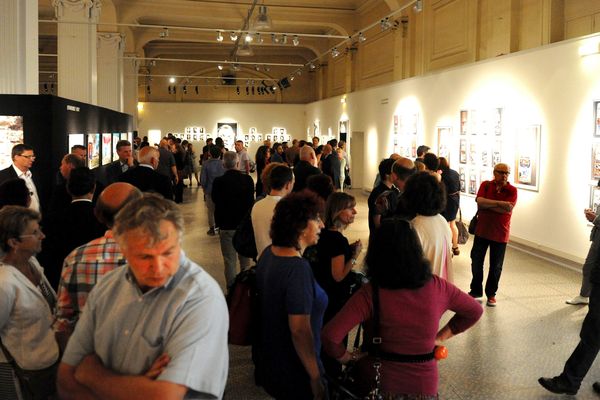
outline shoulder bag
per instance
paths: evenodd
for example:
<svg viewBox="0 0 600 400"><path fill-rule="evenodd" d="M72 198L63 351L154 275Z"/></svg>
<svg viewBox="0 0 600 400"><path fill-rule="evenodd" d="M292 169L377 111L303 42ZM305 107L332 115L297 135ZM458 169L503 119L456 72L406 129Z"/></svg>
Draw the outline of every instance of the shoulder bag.
<svg viewBox="0 0 600 400"><path fill-rule="evenodd" d="M463 245L467 243L469 237L470 229L468 231L465 224L462 220L462 212L459 207L459 220L455 222L458 230L458 244L459 244Z"/></svg>
<svg viewBox="0 0 600 400"><path fill-rule="evenodd" d="M19 383L24 400L46 400L56 393L56 380L59 361L57 360L52 366L39 370L25 370L20 367L0 339L0 347L6 359L13 369Z"/></svg>

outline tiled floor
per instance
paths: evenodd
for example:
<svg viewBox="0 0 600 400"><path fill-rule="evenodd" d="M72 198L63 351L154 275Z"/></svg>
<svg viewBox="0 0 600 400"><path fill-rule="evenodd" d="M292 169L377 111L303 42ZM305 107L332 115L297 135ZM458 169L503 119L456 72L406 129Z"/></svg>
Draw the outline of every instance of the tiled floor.
<svg viewBox="0 0 600 400"><path fill-rule="evenodd" d="M578 293L581 275L565 268L547 262L520 251L508 248L495 309L487 307L479 323L470 330L453 338L447 344L450 357L440 362L440 399L556 399L562 397L545 391L537 382L537 377L557 375L577 343L580 326L588 307L566 305L565 301ZM207 236L207 219L201 190L195 187L186 189L186 200L182 207L185 214L187 232L184 239L184 248L189 256L214 276L223 287L224 283L222 258L217 237ZM269 399L267 395L253 384L253 368L248 347L230 346L230 370L225 399ZM356 191L350 191L358 200L358 214L355 222L345 233L351 241L361 238L366 252L368 236L366 195ZM461 255L454 259L456 285L468 292L470 277L469 243L461 248ZM596 378L600 381L600 367L596 364L588 374L576 399L599 399L590 387Z"/></svg>

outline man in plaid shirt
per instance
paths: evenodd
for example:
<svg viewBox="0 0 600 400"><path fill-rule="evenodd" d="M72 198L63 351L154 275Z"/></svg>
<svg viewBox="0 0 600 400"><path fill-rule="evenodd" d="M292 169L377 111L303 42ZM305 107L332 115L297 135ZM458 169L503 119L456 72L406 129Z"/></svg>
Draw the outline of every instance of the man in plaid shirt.
<svg viewBox="0 0 600 400"><path fill-rule="evenodd" d="M114 223L114 217L125 204L132 200L141 198L142 194L138 189L127 183L120 182L109 185L99 196L95 211L96 217L109 228L105 235L75 249L65 258L58 290L58 298L54 326L61 348L63 348L74 329L85 304L89 293L101 277L116 268L126 264L126 261L113 237L111 229Z"/></svg>

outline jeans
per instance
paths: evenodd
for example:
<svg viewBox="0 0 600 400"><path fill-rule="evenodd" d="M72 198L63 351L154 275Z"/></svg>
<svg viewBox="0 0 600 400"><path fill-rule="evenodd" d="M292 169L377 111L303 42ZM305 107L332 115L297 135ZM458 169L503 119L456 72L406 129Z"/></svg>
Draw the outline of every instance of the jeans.
<svg viewBox="0 0 600 400"><path fill-rule="evenodd" d="M209 193L204 195L204 197L207 209L209 227L212 229L216 228L215 227L215 219L214 215L215 209L215 205L213 201L212 202L211 194Z"/></svg>
<svg viewBox="0 0 600 400"><path fill-rule="evenodd" d="M589 310L583 322L580 334L580 341L579 343L566 363L560 378L566 384L574 389L578 389L582 381L592 365L600 349L600 286L593 283L590 295Z"/></svg>
<svg viewBox="0 0 600 400"><path fill-rule="evenodd" d="M590 297L591 287L590 278L591 270L598 260L600 255L600 234L598 234L591 243L587 256L583 265L582 272L582 283L580 291L580 295L584 297Z"/></svg>
<svg viewBox="0 0 600 400"><path fill-rule="evenodd" d="M228 288L232 285L237 274L236 263L236 255L239 259L240 265L240 269L244 270L250 267L251 263L251 259L240 255L236 253L232 240L236 230L220 230L219 233L221 250L223 255L225 271L226 284Z"/></svg>
<svg viewBox="0 0 600 400"><path fill-rule="evenodd" d="M489 271L485 287L485 293L488 298L495 297L497 291L502 270L504 257L507 244L493 241L475 235L473 246L471 251L472 269L472 280L470 286L470 294L474 296L479 297L483 295L483 289L482 285L483 279L483 265L488 246L490 249Z"/></svg>

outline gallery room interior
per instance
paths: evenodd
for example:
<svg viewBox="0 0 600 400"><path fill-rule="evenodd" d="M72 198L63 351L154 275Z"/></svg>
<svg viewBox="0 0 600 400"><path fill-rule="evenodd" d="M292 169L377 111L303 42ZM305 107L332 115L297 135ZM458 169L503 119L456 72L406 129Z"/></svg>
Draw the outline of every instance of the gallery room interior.
<svg viewBox="0 0 600 400"><path fill-rule="evenodd" d="M15 143L32 144L38 157L32 171L42 177L48 191L62 158L75 143L88 147L87 165L93 169L117 160L116 141L146 135L152 146L169 132L201 149L209 138L222 137L231 149L235 140L243 140L252 158L264 140L346 140L352 181L351 194L357 198L357 219L345 235L368 243L367 202L381 160L395 153L414 160L417 146L425 144L460 174L461 213L466 223L478 212L475 196L481 183L492 178L493 165L501 161L511 168L510 182L518 189L497 309L485 308L483 317L473 329L448 341L449 359L440 362L440 399L552 399L537 383L537 377L557 375L576 344L588 307L564 304L579 291L582 265L589 248L590 225L582 211L600 204L600 0L47 0L3 0L0 9L0 170L11 165L10 150ZM183 205L187 231L182 245L188 256L211 273L224 289L223 265L217 238L208 236L202 188L187 188ZM253 383L253 367L248 347L230 346L230 371L225 399L261 399L270 397ZM466 292L471 275L470 240L454 259L455 284ZM600 368L592 367L577 398L597 398L590 385L600 377Z"/></svg>

